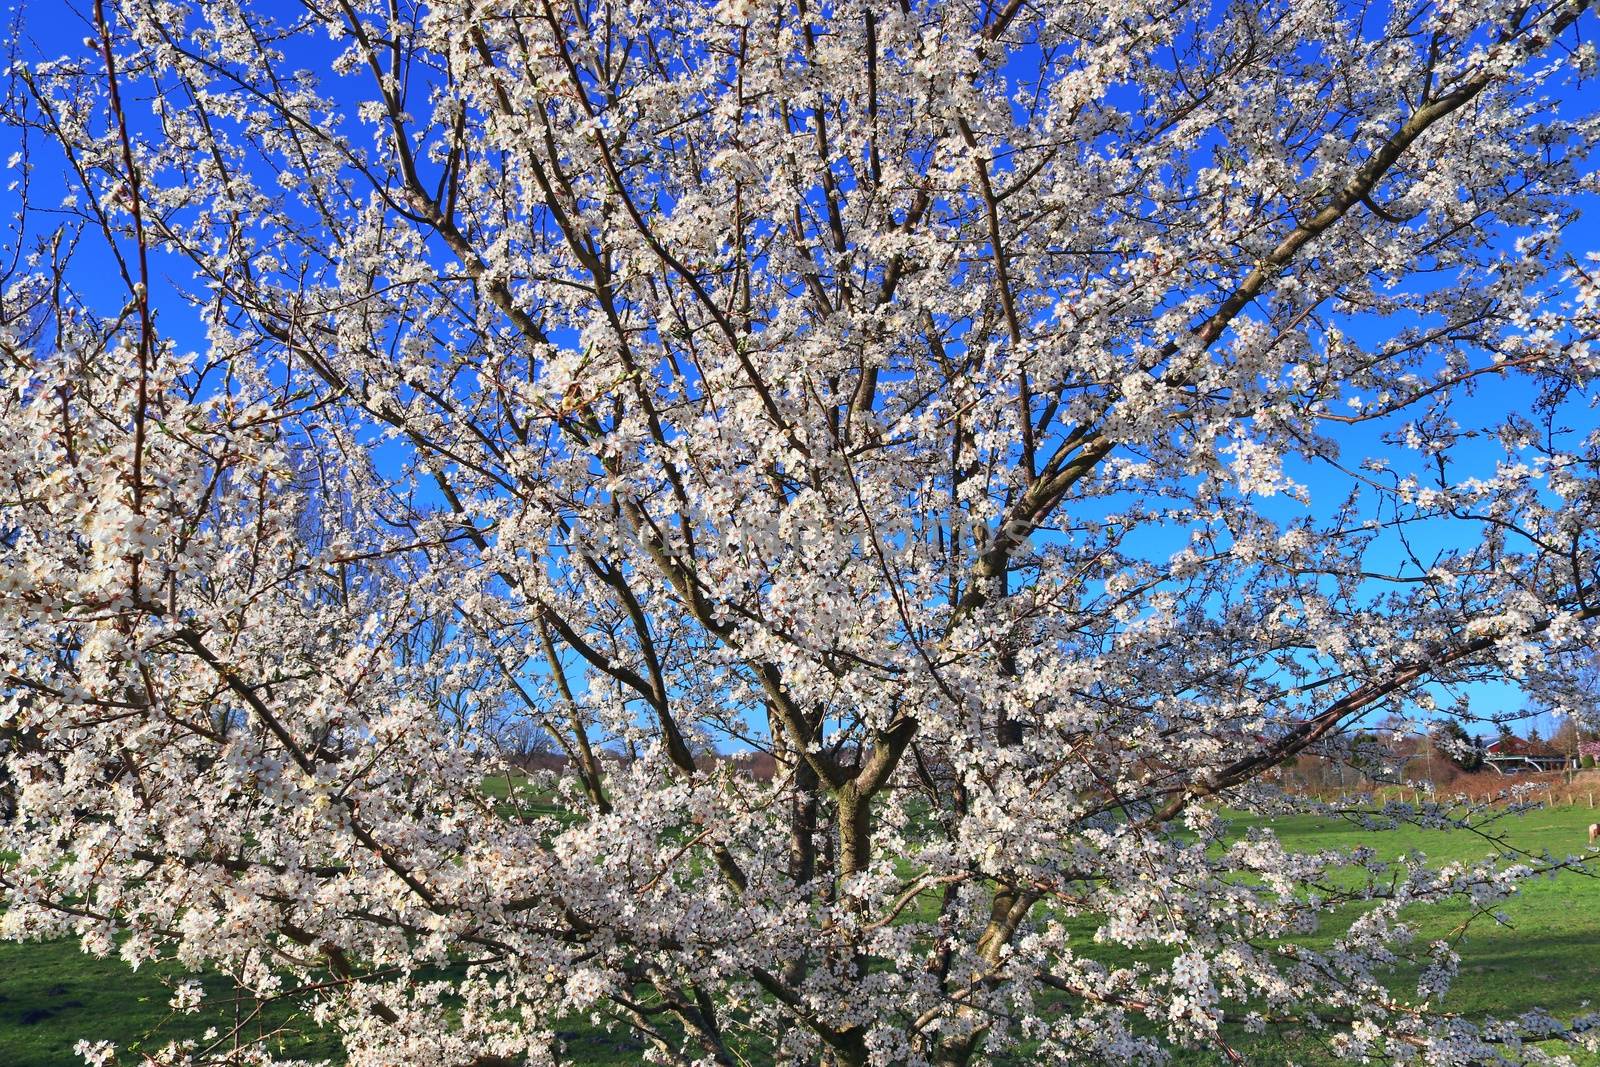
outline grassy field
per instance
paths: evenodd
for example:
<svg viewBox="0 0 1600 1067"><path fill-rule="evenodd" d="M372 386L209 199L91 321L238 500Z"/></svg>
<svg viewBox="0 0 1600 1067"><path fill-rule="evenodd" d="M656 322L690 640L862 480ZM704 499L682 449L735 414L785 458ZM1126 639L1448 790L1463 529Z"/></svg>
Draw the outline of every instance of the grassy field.
<svg viewBox="0 0 1600 1067"><path fill-rule="evenodd" d="M79 1038L112 1039L131 1051L158 1047L173 1039L198 1038L211 1027L226 1035L239 1023L248 1037L290 1026L295 1032L284 1033L281 1045L285 1053L312 1059L337 1059L340 1050L336 1036L318 1032L284 1004L267 1006L257 1013L254 1001L236 1001L225 981L207 978L207 1008L197 1015L173 1016L167 1004L172 992L160 979L177 975L177 971L145 968L135 972L117 958L99 959L81 953L75 940L38 943L0 942L0 1065L7 1067L80 1067L83 1061L71 1052Z"/></svg>
<svg viewBox="0 0 1600 1067"><path fill-rule="evenodd" d="M1504 908L1508 925L1479 918L1456 946L1463 959L1460 975L1441 1008L1473 1017L1507 1017L1543 1007L1558 1018L1592 1010L1591 1001L1600 1002L1600 878L1564 871L1555 877L1529 882ZM1482 838L1470 833L1405 830L1368 834L1344 822L1301 817L1272 820L1270 824L1288 846L1301 850L1368 844L1387 859L1412 850L1424 852L1432 862L1481 860L1492 851ZM1502 824L1512 845L1537 855L1546 851L1557 857L1585 853L1588 825L1600 818L1600 812L1582 806L1548 808L1506 817ZM1310 1065L1328 1060L1318 1040L1308 1034L1246 1042L1251 1062L1276 1065L1292 1061ZM1465 906L1419 910L1419 940L1446 938L1470 913ZM1320 937L1305 940L1314 947L1326 946L1339 934L1343 924L1329 922ZM1215 1053L1198 1052L1176 1060L1185 1065L1218 1063ZM1587 1067L1600 1067L1600 1058L1579 1055L1573 1061ZM1402 993L1413 975L1402 971L1393 986ZM1241 829L1252 821L1239 819Z"/></svg>
<svg viewBox="0 0 1600 1067"><path fill-rule="evenodd" d="M208 980L208 1009L197 1016L170 1017L162 970L133 973L117 960L97 960L79 953L74 941L26 944L0 943L0 1067L66 1067L80 1062L70 1051L78 1038L95 1037L146 1048L179 1037L196 1037L212 1026L225 1033L241 1021L250 1035L285 1027L284 1052L309 1059L338 1059L338 1041L300 1021L287 1004L273 1005L255 1016L252 1002L236 1002L220 980ZM1600 999L1600 879L1564 874L1528 885L1505 909L1511 925L1479 921L1461 942L1462 974L1443 1007L1471 1015L1511 1015L1541 1006L1560 1016L1583 1011L1591 998ZM1489 847L1476 835L1408 830L1371 835L1342 822L1304 817L1274 820L1272 826L1291 847L1305 849L1368 844L1388 857L1419 849L1434 861L1482 859ZM1585 849L1585 829L1600 813L1580 807L1546 809L1509 817L1505 825L1515 846L1562 856ZM1326 1059L1314 1035L1288 1033L1250 1041L1241 1046L1253 1064L1317 1063ZM575 1062L594 1065L639 1063L642 1049L616 1037L578 1029L561 1033ZM1465 916L1466 910L1432 909L1421 930L1425 938L1446 937ZM1220 1062L1215 1051L1195 1050L1176 1057L1186 1067ZM1316 939L1324 945L1338 934L1337 922ZM506 800L503 782L489 789ZM1396 988L1403 989L1408 975L1397 975ZM1239 818L1235 824L1242 831L1252 820ZM1600 1060L1579 1061L1600 1067Z"/></svg>

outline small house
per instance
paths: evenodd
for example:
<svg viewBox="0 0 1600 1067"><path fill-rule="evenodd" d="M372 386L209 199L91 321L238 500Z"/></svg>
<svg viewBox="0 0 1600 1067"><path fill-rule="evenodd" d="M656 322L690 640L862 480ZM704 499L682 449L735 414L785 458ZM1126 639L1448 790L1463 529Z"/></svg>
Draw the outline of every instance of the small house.
<svg viewBox="0 0 1600 1067"><path fill-rule="evenodd" d="M1571 757L1558 751L1542 741L1532 741L1513 735L1498 738L1485 747L1485 764L1502 774L1513 774L1564 770L1572 764Z"/></svg>

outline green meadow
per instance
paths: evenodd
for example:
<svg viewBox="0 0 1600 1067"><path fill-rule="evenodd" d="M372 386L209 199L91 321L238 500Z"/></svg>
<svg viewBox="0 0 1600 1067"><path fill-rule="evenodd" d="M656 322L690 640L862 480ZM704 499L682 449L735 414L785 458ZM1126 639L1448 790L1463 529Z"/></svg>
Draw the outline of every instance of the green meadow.
<svg viewBox="0 0 1600 1067"><path fill-rule="evenodd" d="M166 1005L171 992L162 980L185 976L161 967L133 972L116 959L100 960L82 954L73 940L42 943L0 943L0 1065L7 1067L63 1067L80 1063L71 1050L80 1038L111 1039L134 1052L214 1028L220 1033L275 1034L284 1055L340 1062L336 1037L317 1030L287 1001L264 1004L236 997L221 978L207 978L207 1007L197 1015L173 1016ZM1507 1016L1541 1007L1560 1017L1587 1010L1590 999L1600 1000L1600 878L1565 872L1530 883L1505 908L1506 924L1480 917L1459 938L1462 972L1443 1008L1470 1016ZM1368 844L1388 858L1418 850L1436 862L1483 859L1493 847L1477 834L1413 829L1370 834L1342 820L1295 816L1269 823L1290 847L1303 850ZM1586 826L1600 814L1582 806L1547 808L1505 817L1499 824L1511 845L1528 853L1564 856L1586 850ZM1236 1047L1249 1063L1317 1065L1329 1059L1317 1034L1290 1030L1257 1038L1237 1035ZM607 1034L576 1023L561 1033L571 1063L599 1065L640 1063L644 1049L620 1033ZM1469 913L1465 907L1429 909L1421 920L1423 939L1450 937ZM1186 1067L1226 1062L1216 1048L1181 1051L1174 1061ZM1314 946L1330 944L1342 925L1336 921L1309 942ZM503 780L488 786L504 804L515 804ZM1403 993L1413 976L1403 971L1395 975L1395 989ZM1241 832L1257 820L1235 816L1231 824ZM1092 921L1081 920L1085 939L1092 934ZM1578 1059L1588 1067L1600 1067L1600 1059Z"/></svg>
<svg viewBox="0 0 1600 1067"><path fill-rule="evenodd" d="M1559 1018L1592 1010L1591 1001L1600 1004L1600 877L1565 870L1552 877L1530 881L1503 907L1504 925L1487 916L1474 919L1463 934L1456 931L1471 914L1466 904L1423 909L1407 916L1419 922L1419 943L1455 937L1461 960L1460 975L1440 1008L1474 1018L1511 1016L1542 1008ZM1386 859L1408 852L1423 852L1433 863L1479 860L1494 853L1494 847L1473 832L1420 830L1412 827L1376 833L1364 831L1343 820L1297 817L1268 820L1234 819L1236 829L1265 822L1293 849L1373 847ZM1564 857L1587 852L1587 826L1600 818L1600 812L1582 806L1543 808L1503 817L1494 824L1511 846L1536 856ZM1317 1034L1292 1032L1250 1040L1241 1037L1238 1048L1252 1063L1317 1065L1332 1059ZM1175 1060L1185 1066L1226 1062L1216 1051L1198 1050ZM1301 940L1314 948L1329 945L1345 924L1330 922L1319 936ZM1414 971L1397 972L1392 988L1415 997ZM1572 1061L1585 1067L1600 1067L1600 1058L1579 1054Z"/></svg>

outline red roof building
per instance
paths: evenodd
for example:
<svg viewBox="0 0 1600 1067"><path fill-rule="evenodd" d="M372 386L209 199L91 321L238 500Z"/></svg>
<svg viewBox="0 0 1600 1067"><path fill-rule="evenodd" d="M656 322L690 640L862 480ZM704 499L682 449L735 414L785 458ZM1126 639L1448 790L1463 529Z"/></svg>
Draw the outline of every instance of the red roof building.
<svg viewBox="0 0 1600 1067"><path fill-rule="evenodd" d="M1503 775L1535 771L1564 770L1571 762L1571 758L1541 741L1532 741L1513 735L1509 735L1497 739L1485 747L1485 762Z"/></svg>

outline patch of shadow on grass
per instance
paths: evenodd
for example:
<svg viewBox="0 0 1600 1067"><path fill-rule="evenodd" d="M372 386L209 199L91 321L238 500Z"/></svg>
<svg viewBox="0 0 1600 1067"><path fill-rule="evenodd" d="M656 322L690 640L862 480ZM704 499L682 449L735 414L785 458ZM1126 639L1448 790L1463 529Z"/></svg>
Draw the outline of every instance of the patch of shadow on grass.
<svg viewBox="0 0 1600 1067"><path fill-rule="evenodd" d="M1447 1008L1504 1017L1544 1008L1557 1016L1583 1011L1583 1002L1600 996L1600 960L1588 938L1557 935L1520 936L1511 931L1497 932L1493 938L1475 938L1460 944L1461 972L1445 1001Z"/></svg>

